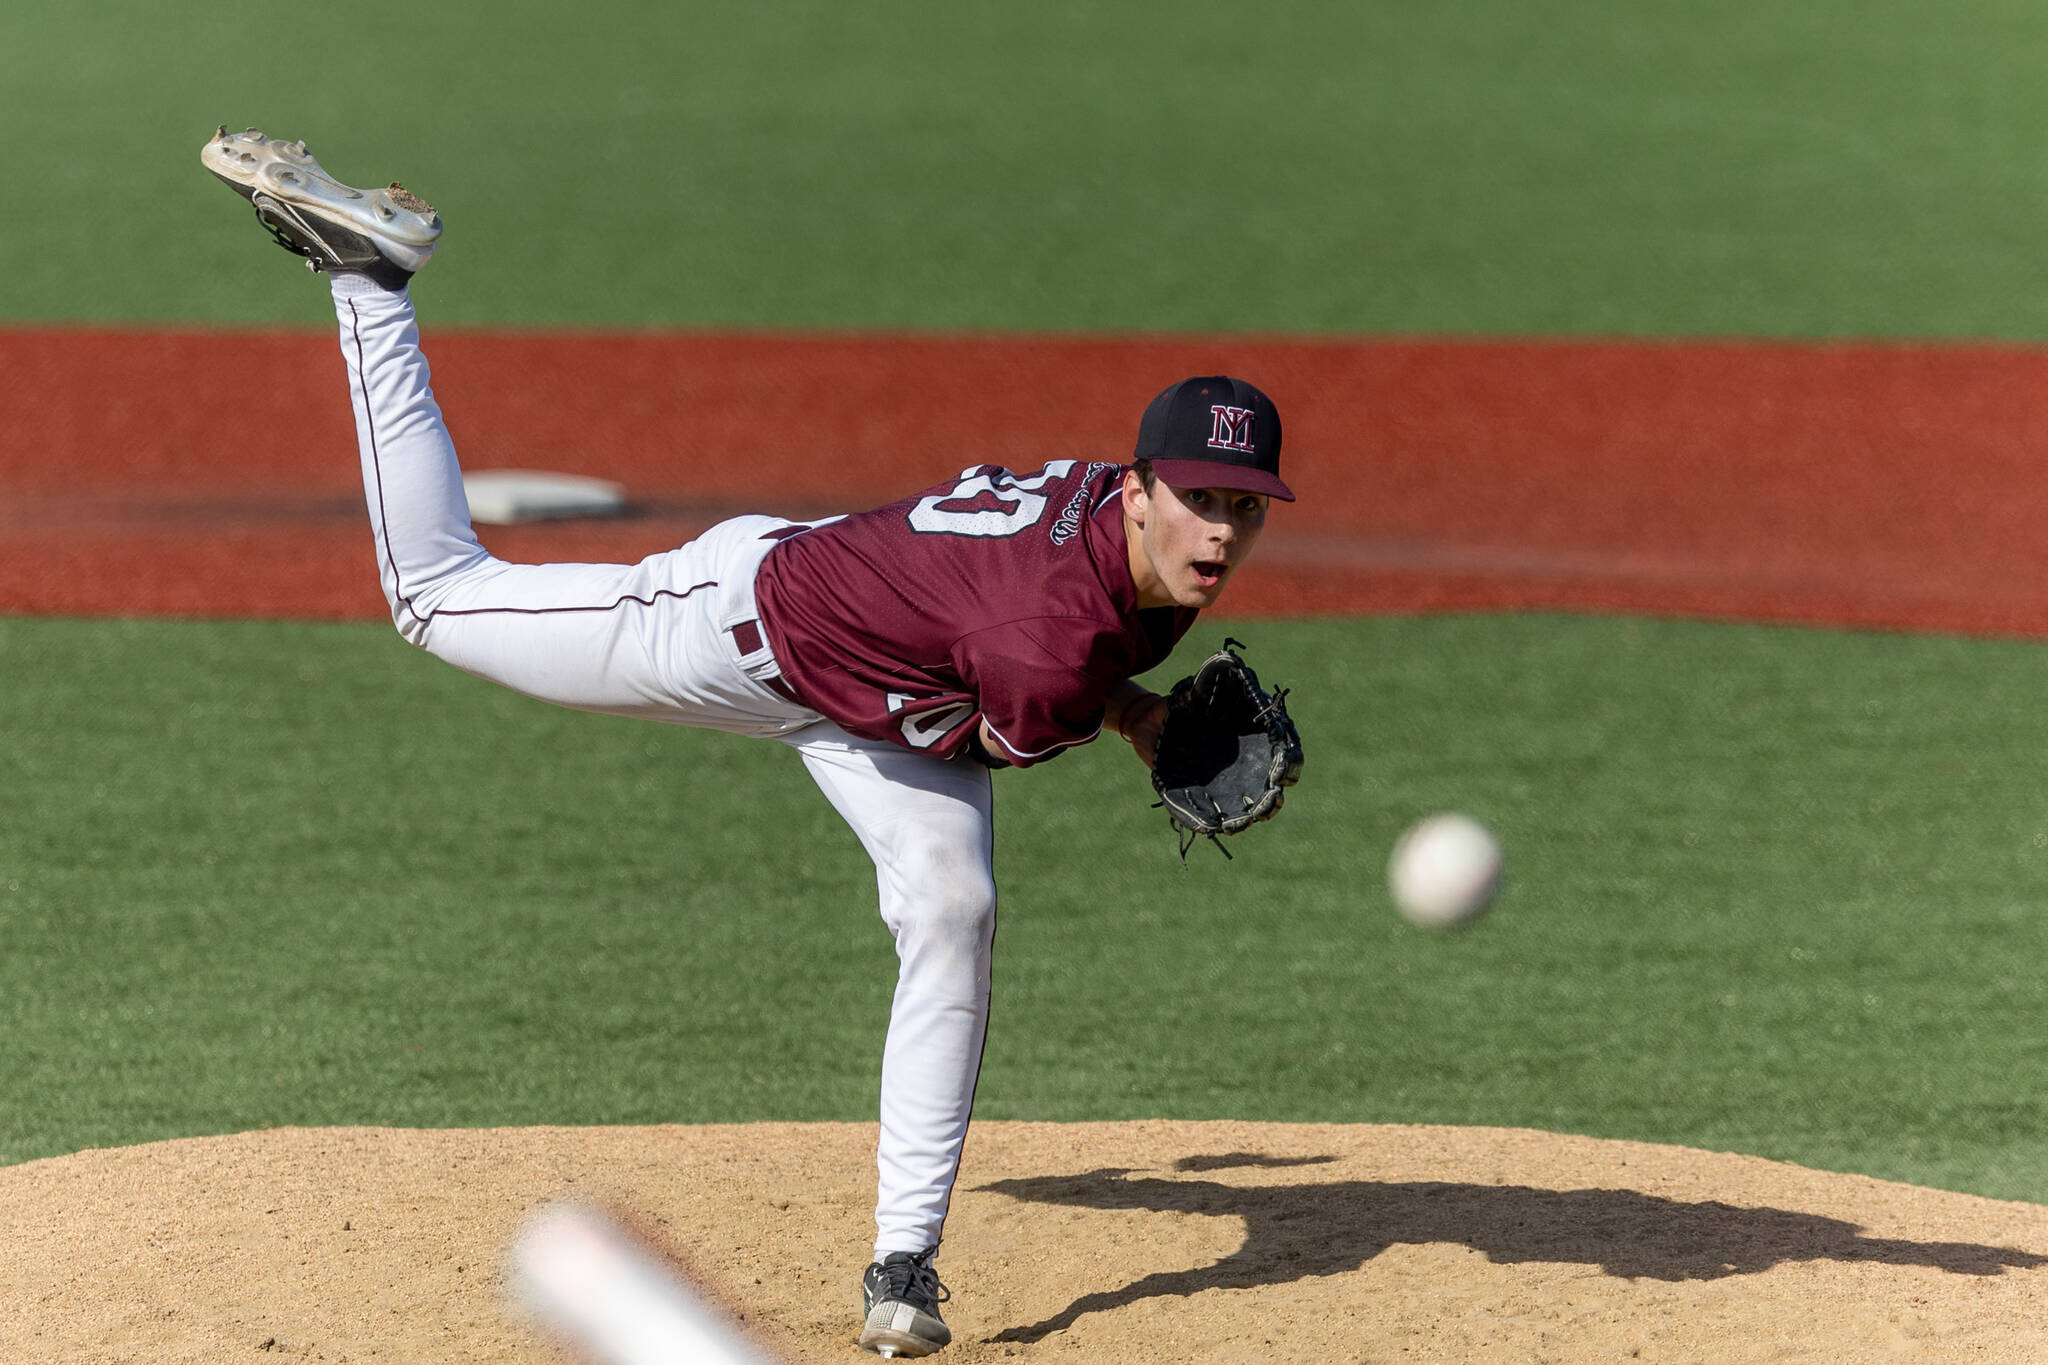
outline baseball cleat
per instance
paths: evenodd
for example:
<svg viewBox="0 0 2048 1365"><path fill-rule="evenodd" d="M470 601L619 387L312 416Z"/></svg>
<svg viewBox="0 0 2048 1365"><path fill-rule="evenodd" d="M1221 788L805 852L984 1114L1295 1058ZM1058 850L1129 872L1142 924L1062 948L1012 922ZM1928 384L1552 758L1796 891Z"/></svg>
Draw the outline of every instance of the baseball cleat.
<svg viewBox="0 0 2048 1365"><path fill-rule="evenodd" d="M937 1250L935 1246L918 1253L894 1252L868 1267L863 1280L864 1326L858 1345L884 1358L911 1358L929 1355L949 1344L952 1335L939 1316L939 1305L951 1296L930 1264Z"/></svg>
<svg viewBox="0 0 2048 1365"><path fill-rule="evenodd" d="M385 189L363 190L343 184L326 173L301 142L278 142L254 128L231 135L223 124L201 150L205 169L252 202L258 219L282 247L304 258L312 271L360 271L390 289L400 288L426 263L443 228L434 208L395 182Z"/></svg>

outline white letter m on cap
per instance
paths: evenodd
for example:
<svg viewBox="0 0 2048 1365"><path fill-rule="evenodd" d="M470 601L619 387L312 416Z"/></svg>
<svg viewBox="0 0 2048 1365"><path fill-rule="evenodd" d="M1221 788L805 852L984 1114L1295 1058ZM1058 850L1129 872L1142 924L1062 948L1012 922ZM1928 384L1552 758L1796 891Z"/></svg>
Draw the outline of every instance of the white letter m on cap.
<svg viewBox="0 0 2048 1365"><path fill-rule="evenodd" d="M1209 447L1249 453L1253 451L1253 413L1252 409L1223 405L1213 405L1211 409L1213 418L1212 433L1207 443Z"/></svg>

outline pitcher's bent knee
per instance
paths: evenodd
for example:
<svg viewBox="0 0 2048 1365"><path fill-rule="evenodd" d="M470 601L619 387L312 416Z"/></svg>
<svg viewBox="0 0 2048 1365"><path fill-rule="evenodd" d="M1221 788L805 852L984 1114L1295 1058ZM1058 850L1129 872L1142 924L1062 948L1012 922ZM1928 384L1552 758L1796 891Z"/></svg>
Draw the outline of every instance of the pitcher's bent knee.
<svg viewBox="0 0 2048 1365"><path fill-rule="evenodd" d="M441 608L456 590L475 584L481 578L488 578L506 566L479 547L475 556L456 567L424 580L394 583L388 570L384 577L383 588L395 629L407 642L445 660L448 656L438 645L446 642L446 632L435 630L436 618Z"/></svg>
<svg viewBox="0 0 2048 1365"><path fill-rule="evenodd" d="M996 886L985 861L942 853L907 859L892 879L892 924L900 943L979 954L991 934L996 908Z"/></svg>

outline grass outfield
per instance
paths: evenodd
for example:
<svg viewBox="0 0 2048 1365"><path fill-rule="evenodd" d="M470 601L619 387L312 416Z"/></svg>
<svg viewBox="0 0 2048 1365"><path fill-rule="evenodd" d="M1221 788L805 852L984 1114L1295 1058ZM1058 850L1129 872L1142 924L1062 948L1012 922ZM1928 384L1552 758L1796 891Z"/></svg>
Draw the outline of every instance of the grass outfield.
<svg viewBox="0 0 2048 1365"><path fill-rule="evenodd" d="M1282 819L1238 839L1234 863L1197 848L1184 872L1135 764L1107 744L998 780L1001 885L995 1020L977 1111L986 1118L1216 1117L1507 1124L1703 1145L2005 1197L2048 1200L2042 1009L2048 1004L2048 798L2035 773L2048 736L2048 653L2036 645L1594 618L1478 616L1318 623L1204 623L1189 652L1234 630L1267 680L1293 686L1311 763ZM554 710L456 673L374 627L0 620L0 732L11 737L0 797L0 1160L276 1124L496 1125L869 1117L893 966L863 858L789 753L771 744ZM1511 847L1512 885L1496 915L1461 936L1431 937L1398 923L1380 891L1383 854L1404 821L1439 806L1465 808L1495 823Z"/></svg>
<svg viewBox="0 0 2048 1365"><path fill-rule="evenodd" d="M441 324L1837 336L2048 336L2048 265L2037 246L2048 186L2037 130L2048 122L2048 11L2027 0L1734 0L1623 8L1587 0L1529 5L1275 0L1257 14L1213 0L1164 5L1075 0L725 6L604 0L573 6L335 0L314 32L264 31L234 8L135 0L0 9L0 115L23 134L0 143L0 176L30 204L0 236L0 319L304 324L303 287L229 196L198 169L197 148L218 120L304 138L346 180L400 176L441 206L452 226L427 288Z"/></svg>

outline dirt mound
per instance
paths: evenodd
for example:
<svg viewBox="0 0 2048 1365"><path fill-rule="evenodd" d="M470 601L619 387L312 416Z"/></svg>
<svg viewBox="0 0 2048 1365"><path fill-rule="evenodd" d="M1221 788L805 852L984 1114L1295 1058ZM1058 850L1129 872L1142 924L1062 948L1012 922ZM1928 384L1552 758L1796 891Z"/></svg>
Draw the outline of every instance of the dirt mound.
<svg viewBox="0 0 2048 1365"><path fill-rule="evenodd" d="M2048 1359L2048 1210L1736 1156L1522 1130L1160 1122L975 1126L940 1268L953 1291L954 1362L1067 1358L1148 1362L1374 1361ZM288 1129L93 1151L0 1169L0 1357L10 1361L221 1362L265 1351L314 1360L560 1361L505 1305L504 1251L532 1210L563 1196L610 1202L649 1226L765 1344L792 1362L855 1360L856 1287L871 1232L872 1125L758 1125L470 1130Z"/></svg>

